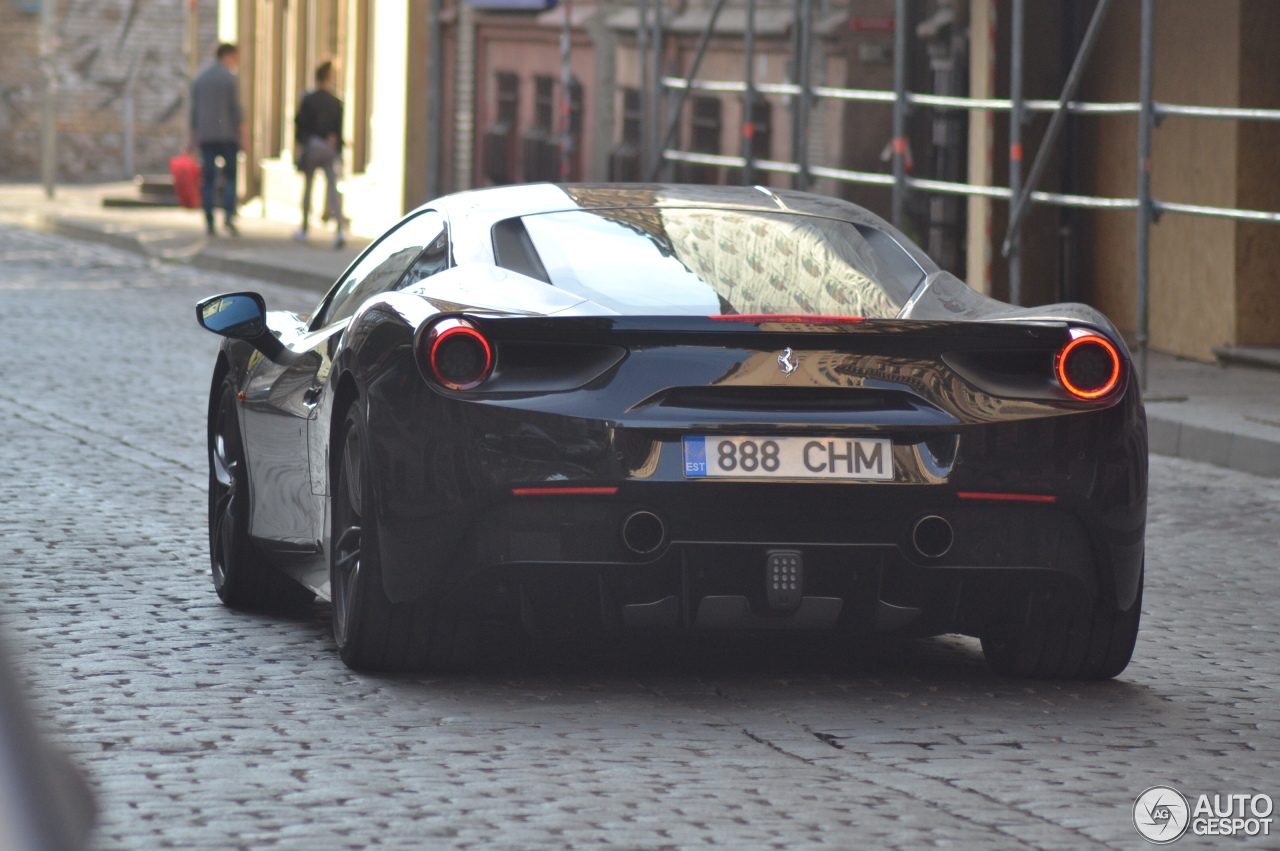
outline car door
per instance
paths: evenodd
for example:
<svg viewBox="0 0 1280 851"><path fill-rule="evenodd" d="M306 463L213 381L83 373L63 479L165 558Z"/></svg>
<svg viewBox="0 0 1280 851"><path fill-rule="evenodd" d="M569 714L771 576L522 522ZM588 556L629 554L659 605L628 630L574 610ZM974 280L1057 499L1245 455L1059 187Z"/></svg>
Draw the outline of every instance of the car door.
<svg viewBox="0 0 1280 851"><path fill-rule="evenodd" d="M272 330L280 333L281 342L297 356L282 365L262 357L252 366L242 405L246 442L254 448L250 472L254 510L250 533L253 537L303 552L319 551L323 533L324 503L319 489L312 487L311 467L314 441L327 436L327 422L320 435L312 426L317 422L335 348L356 309L372 296L395 288L406 271L443 232L443 217L435 211L424 211L401 222L366 250L325 297L311 323L283 314L271 314Z"/></svg>

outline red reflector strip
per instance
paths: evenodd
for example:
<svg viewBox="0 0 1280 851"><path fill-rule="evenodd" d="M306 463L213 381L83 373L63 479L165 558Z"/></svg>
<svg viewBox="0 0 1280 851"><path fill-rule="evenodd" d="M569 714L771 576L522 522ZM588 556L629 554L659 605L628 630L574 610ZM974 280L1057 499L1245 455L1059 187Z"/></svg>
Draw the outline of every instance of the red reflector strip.
<svg viewBox="0 0 1280 851"><path fill-rule="evenodd" d="M1053 495L1005 493L979 492L958 492L957 496L962 499L983 500L1017 501L1026 502L1049 503L1056 502L1057 496Z"/></svg>
<svg viewBox="0 0 1280 851"><path fill-rule="evenodd" d="M708 317L712 321L754 323L775 322L820 324L855 324L865 322L865 318L860 317L827 316L815 315L737 314L730 315L712 315Z"/></svg>
<svg viewBox="0 0 1280 851"><path fill-rule="evenodd" d="M618 487L540 487L536 488L512 488L512 494L518 496L541 495L613 495L618 491Z"/></svg>

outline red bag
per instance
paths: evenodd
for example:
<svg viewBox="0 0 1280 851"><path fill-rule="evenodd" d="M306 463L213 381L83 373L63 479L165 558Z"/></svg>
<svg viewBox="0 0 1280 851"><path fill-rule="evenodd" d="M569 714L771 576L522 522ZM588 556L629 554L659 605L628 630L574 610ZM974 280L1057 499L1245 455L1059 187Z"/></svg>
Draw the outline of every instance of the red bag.
<svg viewBox="0 0 1280 851"><path fill-rule="evenodd" d="M189 208L198 208L202 206L201 187L202 168L198 162L186 152L172 158L169 164L175 192L181 206Z"/></svg>

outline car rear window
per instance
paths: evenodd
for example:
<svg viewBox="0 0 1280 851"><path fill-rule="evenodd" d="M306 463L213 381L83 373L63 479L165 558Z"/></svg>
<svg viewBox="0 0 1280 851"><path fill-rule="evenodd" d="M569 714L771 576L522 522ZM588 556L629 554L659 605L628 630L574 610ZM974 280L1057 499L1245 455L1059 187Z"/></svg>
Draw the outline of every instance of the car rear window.
<svg viewBox="0 0 1280 851"><path fill-rule="evenodd" d="M558 212L526 216L519 219L540 264L531 262L527 252L499 251L498 262L505 266L508 253L526 275L532 266L536 277L621 313L762 314L800 314L880 318L896 317L923 273L900 246L877 231L870 241L856 225L838 220L795 214L696 208L649 207Z"/></svg>

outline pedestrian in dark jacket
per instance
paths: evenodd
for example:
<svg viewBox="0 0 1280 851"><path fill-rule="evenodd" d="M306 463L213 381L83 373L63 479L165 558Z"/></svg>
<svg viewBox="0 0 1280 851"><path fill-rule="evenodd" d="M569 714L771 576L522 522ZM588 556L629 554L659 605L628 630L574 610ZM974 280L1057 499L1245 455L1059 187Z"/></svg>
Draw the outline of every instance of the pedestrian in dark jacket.
<svg viewBox="0 0 1280 851"><path fill-rule="evenodd" d="M223 193L224 227L230 235L239 236L234 221L236 213L237 158L244 141L244 124L238 93L238 82L235 72L238 67L239 51L234 44L222 43L215 51L216 60L199 73L192 82L190 111L191 149L198 149L202 158L202 199L208 233L214 236L214 193L217 176L220 170L223 178Z"/></svg>
<svg viewBox="0 0 1280 851"><path fill-rule="evenodd" d="M333 244L336 249L344 245L344 221L338 183L342 168L342 153L343 101L332 93L337 81L333 61L326 60L316 68L315 79L317 87L304 95L295 117L295 164L304 177L300 228L295 234L295 240L306 241L308 229L312 188L316 169L323 170L326 179L327 207L336 222L337 229Z"/></svg>

